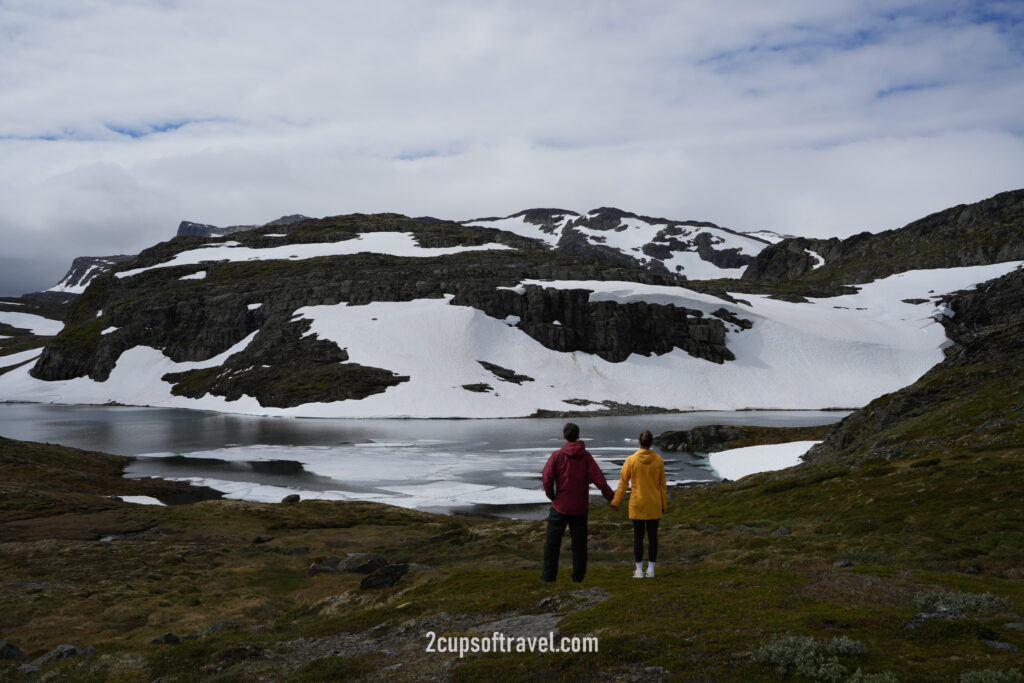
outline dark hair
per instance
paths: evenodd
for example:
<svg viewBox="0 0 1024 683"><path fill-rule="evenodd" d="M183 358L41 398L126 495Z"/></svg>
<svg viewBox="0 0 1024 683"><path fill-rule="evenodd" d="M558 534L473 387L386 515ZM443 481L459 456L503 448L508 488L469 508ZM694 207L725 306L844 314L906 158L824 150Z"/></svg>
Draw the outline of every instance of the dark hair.
<svg viewBox="0 0 1024 683"><path fill-rule="evenodd" d="M642 432L639 437L639 443L641 447L645 449L649 449L653 442L653 435L649 429Z"/></svg>
<svg viewBox="0 0 1024 683"><path fill-rule="evenodd" d="M563 428L563 435L566 441L577 441L579 438L579 427L574 423L569 422Z"/></svg>

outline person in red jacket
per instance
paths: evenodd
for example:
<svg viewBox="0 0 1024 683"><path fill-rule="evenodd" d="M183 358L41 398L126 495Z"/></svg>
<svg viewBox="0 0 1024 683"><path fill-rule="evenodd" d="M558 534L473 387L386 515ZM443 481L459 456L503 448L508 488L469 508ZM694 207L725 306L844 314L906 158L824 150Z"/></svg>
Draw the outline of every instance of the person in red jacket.
<svg viewBox="0 0 1024 683"><path fill-rule="evenodd" d="M555 582L557 573L561 543L567 525L570 531L573 563L572 581L581 582L586 574L589 497L589 486L592 481L610 502L614 495L593 457L585 448L585 444L579 440L579 427L573 423L568 423L563 427L564 446L550 456L543 470L542 480L545 493L552 503L548 518L541 580L545 582Z"/></svg>

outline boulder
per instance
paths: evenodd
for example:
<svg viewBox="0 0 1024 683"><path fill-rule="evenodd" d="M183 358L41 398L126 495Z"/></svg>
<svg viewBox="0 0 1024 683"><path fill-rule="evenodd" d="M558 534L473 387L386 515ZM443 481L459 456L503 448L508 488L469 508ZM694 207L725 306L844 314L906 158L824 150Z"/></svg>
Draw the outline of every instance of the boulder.
<svg viewBox="0 0 1024 683"><path fill-rule="evenodd" d="M408 563L397 563L395 564L388 564L365 577L360 584L361 589L369 589L389 587L393 585L403 576L408 572Z"/></svg>
<svg viewBox="0 0 1024 683"><path fill-rule="evenodd" d="M0 660L8 660L23 661L27 659L27 656L18 648L16 646L5 639L0 639Z"/></svg>
<svg viewBox="0 0 1024 683"><path fill-rule="evenodd" d="M281 501L281 503L288 504L292 504L300 502L301 498L299 494L291 494L284 497Z"/></svg>

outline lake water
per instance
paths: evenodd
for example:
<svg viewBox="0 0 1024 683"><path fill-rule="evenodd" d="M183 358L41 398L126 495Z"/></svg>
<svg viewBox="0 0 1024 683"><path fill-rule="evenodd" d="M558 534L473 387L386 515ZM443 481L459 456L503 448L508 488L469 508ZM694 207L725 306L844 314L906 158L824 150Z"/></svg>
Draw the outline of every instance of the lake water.
<svg viewBox="0 0 1024 683"><path fill-rule="evenodd" d="M547 510L539 476L548 456L562 444L561 429L565 419L439 420L268 418L174 409L30 404L0 404L0 435L15 439L52 443L138 457L126 470L127 476L187 479L225 492L228 497L275 503L292 492L307 498L378 501L432 512L485 514L522 518L540 518ZM644 428L656 433L710 424L801 426L834 423L848 413L839 411L739 411L572 419L614 489L622 461L637 448L636 438ZM703 455L663 452L668 482L679 484L719 480Z"/></svg>

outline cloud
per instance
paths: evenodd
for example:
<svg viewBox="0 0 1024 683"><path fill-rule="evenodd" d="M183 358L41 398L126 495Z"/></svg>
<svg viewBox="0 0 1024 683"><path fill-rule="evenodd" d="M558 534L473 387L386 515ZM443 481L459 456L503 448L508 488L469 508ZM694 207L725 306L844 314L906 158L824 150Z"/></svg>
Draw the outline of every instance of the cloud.
<svg viewBox="0 0 1024 683"><path fill-rule="evenodd" d="M503 214L542 204L584 210L607 204L681 219L698 218L741 229L770 228L804 235L837 235L894 227L941 208L1022 186L1024 132L1018 106L1024 99L1024 12L1017 3L754 1L731 3L727 10L714 2L576 3L442 1L357 3L322 0L128 3L96 0L39 3L26 0L0 3L0 83L0 221L5 239L5 258L46 268L55 282L74 255L134 252L172 235L180 219L224 224L259 223L290 212L317 215L379 211L458 218Z"/></svg>

